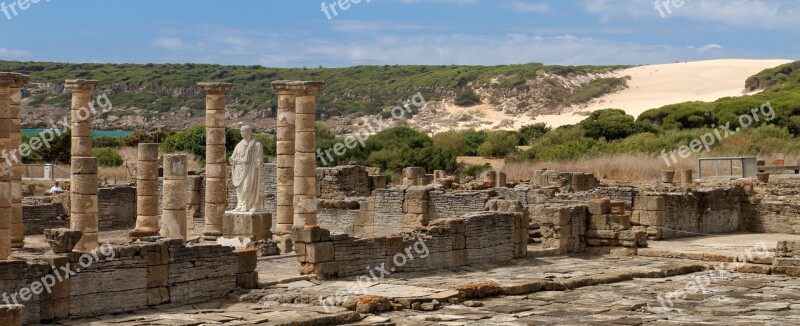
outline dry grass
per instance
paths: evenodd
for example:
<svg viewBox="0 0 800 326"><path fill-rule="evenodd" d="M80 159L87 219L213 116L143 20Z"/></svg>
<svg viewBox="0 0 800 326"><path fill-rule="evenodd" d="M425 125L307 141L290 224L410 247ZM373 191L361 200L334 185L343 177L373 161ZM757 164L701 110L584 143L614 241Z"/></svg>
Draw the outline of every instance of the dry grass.
<svg viewBox="0 0 800 326"><path fill-rule="evenodd" d="M668 168L662 158L653 155L640 154L636 155L618 155L580 159L571 161L530 163L531 162L507 163L503 170L507 175L508 181L525 181L533 179L534 171L545 168L559 171L592 173L597 177L603 179L610 179L620 181L634 181L649 180L660 178L661 171L666 170L695 169L695 161L691 159L680 160Z"/></svg>
<svg viewBox="0 0 800 326"><path fill-rule="evenodd" d="M569 161L529 163L529 162L506 163L503 169L509 181L526 181L532 179L534 171L544 168L560 171L593 173L597 178L608 179L624 182L646 181L659 179L662 171L669 170L693 169L697 176L697 156L678 160L677 164L667 166L663 158L655 155L641 154L624 154L580 159ZM717 175L722 176L741 173L739 162L734 163L732 172L729 161L722 162L707 162L703 163L704 176L710 176ZM757 157L761 160L765 160L767 165L771 165L774 160L783 159L786 165L800 165L800 155L771 154Z"/></svg>
<svg viewBox="0 0 800 326"><path fill-rule="evenodd" d="M464 156L460 156L456 158L457 164L462 164L468 166L490 164L494 170L503 170L505 163L505 159L489 159L481 157Z"/></svg>

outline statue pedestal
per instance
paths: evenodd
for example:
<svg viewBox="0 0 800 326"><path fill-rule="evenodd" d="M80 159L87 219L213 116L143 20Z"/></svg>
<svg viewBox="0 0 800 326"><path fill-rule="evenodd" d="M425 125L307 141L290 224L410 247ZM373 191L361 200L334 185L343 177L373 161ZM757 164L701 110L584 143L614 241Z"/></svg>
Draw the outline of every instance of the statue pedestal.
<svg viewBox="0 0 800 326"><path fill-rule="evenodd" d="M272 223L271 214L266 212L246 212L226 211L223 220L223 237L245 237L255 241L271 239L272 235L270 230Z"/></svg>

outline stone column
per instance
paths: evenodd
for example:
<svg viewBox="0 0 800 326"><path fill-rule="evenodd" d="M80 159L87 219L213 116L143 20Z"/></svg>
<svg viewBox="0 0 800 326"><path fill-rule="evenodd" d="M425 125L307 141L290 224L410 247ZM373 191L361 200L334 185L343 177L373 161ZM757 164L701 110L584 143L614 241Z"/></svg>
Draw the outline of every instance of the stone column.
<svg viewBox="0 0 800 326"><path fill-rule="evenodd" d="M98 181L97 174L98 168L97 159L92 156L92 140L91 136L93 115L91 101L91 92L98 85L96 80L82 80L66 80L65 88L72 91L71 120L71 161L70 220L71 228L83 231L83 236L74 250L80 252L88 252L97 247L98 239Z"/></svg>
<svg viewBox="0 0 800 326"><path fill-rule="evenodd" d="M295 149L294 184L294 225L312 226L317 224L317 197L316 162L315 101L316 93L320 91L325 84L321 82L296 82L299 92L296 98Z"/></svg>
<svg viewBox="0 0 800 326"><path fill-rule="evenodd" d="M694 182L693 175L693 170L689 169L683 169L685 170L681 170L681 182L682 186L686 187L690 187Z"/></svg>
<svg viewBox="0 0 800 326"><path fill-rule="evenodd" d="M91 110L91 92L97 85L97 81L91 80L66 80L66 88L72 91L71 122L71 156L88 157L92 157L92 137L91 139L93 114Z"/></svg>
<svg viewBox="0 0 800 326"><path fill-rule="evenodd" d="M273 89L278 93L277 127L276 136L277 153L276 176L277 183L276 206L276 235L281 236L290 234L293 225L294 213L294 177L295 155L295 103L296 99L295 90L285 81L276 81L271 84Z"/></svg>
<svg viewBox="0 0 800 326"><path fill-rule="evenodd" d="M9 256L11 252L11 222L12 208L11 202L12 198L10 182L13 162L2 160L0 163L0 260L6 260ZM0 152L8 152L10 148L10 133L11 129L10 108L10 99L9 97L10 87L14 82L15 78L13 73L0 73Z"/></svg>
<svg viewBox="0 0 800 326"><path fill-rule="evenodd" d="M98 164L97 159L93 157L79 157L73 156L71 160L70 223L70 228L84 232L82 238L75 247L75 251L82 252L88 252L97 247L98 241L98 176L97 178Z"/></svg>
<svg viewBox="0 0 800 326"><path fill-rule="evenodd" d="M202 196L201 192L202 188L203 177L198 175L187 176L187 204L186 208L187 212L187 226L189 230L195 230L195 219L202 217Z"/></svg>
<svg viewBox="0 0 800 326"><path fill-rule="evenodd" d="M17 74L16 82L10 86L10 145L13 166L11 168L11 205L12 209L11 222L11 244L12 248L20 248L24 247L24 233L22 221L22 177L24 173L24 166L22 165L21 156L18 150L22 142L21 125L21 89L29 80L28 76L21 74Z"/></svg>
<svg viewBox="0 0 800 326"><path fill-rule="evenodd" d="M159 144L153 143L140 143L138 147L137 176L136 190L137 194L137 217L135 229L129 233L130 239L136 239L144 237L159 235L160 225L158 213L158 168Z"/></svg>
<svg viewBox="0 0 800 326"><path fill-rule="evenodd" d="M227 83L199 83L198 87L206 94L206 176L205 199L205 223L203 233L206 240L215 240L223 234L223 221L227 200L227 170L225 140L225 94L231 90L232 85Z"/></svg>
<svg viewBox="0 0 800 326"><path fill-rule="evenodd" d="M179 154L164 155L163 166L163 198L162 207L163 227L161 231L161 235L166 237L187 240L188 236L187 216L186 212L187 200L187 155Z"/></svg>

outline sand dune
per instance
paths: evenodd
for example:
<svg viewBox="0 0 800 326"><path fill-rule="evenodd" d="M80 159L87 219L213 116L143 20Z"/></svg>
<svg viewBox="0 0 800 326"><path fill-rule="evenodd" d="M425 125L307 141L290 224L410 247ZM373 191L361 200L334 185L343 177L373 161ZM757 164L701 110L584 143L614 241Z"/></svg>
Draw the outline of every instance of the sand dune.
<svg viewBox="0 0 800 326"><path fill-rule="evenodd" d="M569 124L574 124L585 119L585 115L575 114L575 112L595 111L606 108L619 108L636 117L647 110L670 104L692 101L704 101L711 102L723 97L743 95L745 79L763 70L787 63L792 60L756 60L726 59L694 62L641 66L620 71L614 74L619 77L630 76L628 89L616 94L607 95L584 106L572 108L572 113L557 115L539 116L532 120L536 122L545 122L554 127Z"/></svg>

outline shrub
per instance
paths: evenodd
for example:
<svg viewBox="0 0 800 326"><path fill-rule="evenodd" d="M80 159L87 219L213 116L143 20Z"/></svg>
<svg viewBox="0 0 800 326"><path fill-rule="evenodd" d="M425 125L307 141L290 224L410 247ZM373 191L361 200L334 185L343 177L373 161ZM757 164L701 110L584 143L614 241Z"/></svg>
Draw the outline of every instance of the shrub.
<svg viewBox="0 0 800 326"><path fill-rule="evenodd" d="M463 88L457 95L455 99L455 104L459 106L471 106L480 103L480 97L472 90L468 88Z"/></svg>
<svg viewBox="0 0 800 326"><path fill-rule="evenodd" d="M469 148L467 141L466 133L461 131L455 131L451 130L451 131L442 132L434 135L432 139L434 146L436 146L443 149L453 156L462 156L467 154Z"/></svg>
<svg viewBox="0 0 800 326"><path fill-rule="evenodd" d="M497 131L488 134L486 141L478 148L478 154L483 157L503 157L516 151L516 147L519 141L517 134L515 132Z"/></svg>
<svg viewBox="0 0 800 326"><path fill-rule="evenodd" d="M468 176L474 177L477 176L483 172L487 170L491 169L491 165L488 163L483 164L485 165L475 165L469 166L464 169L464 174Z"/></svg>
<svg viewBox="0 0 800 326"><path fill-rule="evenodd" d="M117 167L123 165L124 161L121 155L116 151L110 148L93 148L92 151L92 155L98 159L98 165L104 167Z"/></svg>
<svg viewBox="0 0 800 326"><path fill-rule="evenodd" d="M520 137L520 145L530 145L535 140L541 137L551 130L553 129L546 124L542 122L543 123L538 123L526 125L522 127L519 131Z"/></svg>
<svg viewBox="0 0 800 326"><path fill-rule="evenodd" d="M596 139L604 138L609 141L625 138L631 135L643 132L651 131L655 131L655 128L645 123L636 123L633 117L626 114L623 110L617 109L605 109L592 112L588 118L580 122L579 126L584 129L586 136Z"/></svg>

